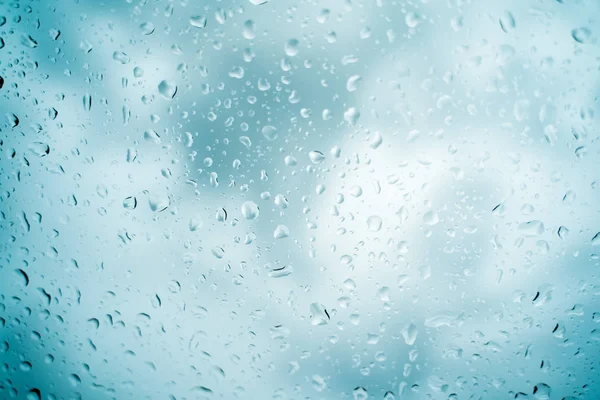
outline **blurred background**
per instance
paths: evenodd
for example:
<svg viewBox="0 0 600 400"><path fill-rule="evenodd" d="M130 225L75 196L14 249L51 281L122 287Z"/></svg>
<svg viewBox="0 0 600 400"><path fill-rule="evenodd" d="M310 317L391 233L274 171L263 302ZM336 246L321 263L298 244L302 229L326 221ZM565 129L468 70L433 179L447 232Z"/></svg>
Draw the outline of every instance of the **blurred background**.
<svg viewBox="0 0 600 400"><path fill-rule="evenodd" d="M46 399L596 399L600 390L599 210L600 3L594 0L223 0L0 0L0 399Z"/></svg>

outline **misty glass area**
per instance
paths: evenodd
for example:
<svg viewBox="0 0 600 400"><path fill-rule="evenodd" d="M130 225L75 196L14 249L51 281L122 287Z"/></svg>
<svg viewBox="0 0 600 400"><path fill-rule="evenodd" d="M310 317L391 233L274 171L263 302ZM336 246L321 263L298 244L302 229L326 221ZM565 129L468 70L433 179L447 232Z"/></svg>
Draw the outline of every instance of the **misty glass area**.
<svg viewBox="0 0 600 400"><path fill-rule="evenodd" d="M0 399L49 400L159 399L392 400L599 399L600 389L600 1L589 0L0 0Z"/></svg>

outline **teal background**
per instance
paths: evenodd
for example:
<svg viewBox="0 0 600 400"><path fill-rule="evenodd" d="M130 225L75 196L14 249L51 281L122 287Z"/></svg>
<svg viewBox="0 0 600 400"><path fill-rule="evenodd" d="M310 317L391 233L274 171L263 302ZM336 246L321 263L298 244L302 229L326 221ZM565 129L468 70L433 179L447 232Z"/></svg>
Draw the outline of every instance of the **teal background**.
<svg viewBox="0 0 600 400"><path fill-rule="evenodd" d="M270 1L258 6L249 1L81 0L0 1L0 225L0 399L40 399L382 399L597 399L600 349L599 207L599 49L600 3L590 0L436 0ZM248 200L260 208L258 219L246 220L240 208ZM178 87L173 98L163 96L158 88L163 80ZM292 266L292 274L273 278L271 269ZM262 134L264 125L278 129L274 141ZM289 237L274 238L277 225L289 228ZM367 221L374 215L382 220L380 231ZM310 157L312 150L324 154L323 162ZM349 117L351 107L361 112L357 121ZM328 313L315 315L314 302Z"/></svg>

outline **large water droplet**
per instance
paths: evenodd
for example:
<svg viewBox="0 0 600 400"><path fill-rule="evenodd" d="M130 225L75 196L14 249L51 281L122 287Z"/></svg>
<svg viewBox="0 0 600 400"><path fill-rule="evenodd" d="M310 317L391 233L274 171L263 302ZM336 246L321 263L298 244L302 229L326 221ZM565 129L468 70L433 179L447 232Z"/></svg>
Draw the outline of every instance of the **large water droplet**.
<svg viewBox="0 0 600 400"><path fill-rule="evenodd" d="M204 16L193 16L189 18L189 23L192 27L199 28L205 28L207 23L207 18Z"/></svg>
<svg viewBox="0 0 600 400"><path fill-rule="evenodd" d="M315 302L310 305L311 323L314 326L318 326L327 324L330 320L330 316L325 307L319 303Z"/></svg>
<svg viewBox="0 0 600 400"><path fill-rule="evenodd" d="M279 278L284 277L290 275L293 271L293 270L292 266L287 265L285 266L270 269L268 276L272 278Z"/></svg>
<svg viewBox="0 0 600 400"><path fill-rule="evenodd" d="M253 220L259 217L259 207L254 202L250 201L247 201L242 204L241 211L245 219L249 220Z"/></svg>
<svg viewBox="0 0 600 400"><path fill-rule="evenodd" d="M545 229L542 221L536 220L532 220L519 225L518 229L521 235L528 237L532 237L542 235Z"/></svg>
<svg viewBox="0 0 600 400"><path fill-rule="evenodd" d="M357 108L351 107L344 114L344 118L347 123L353 126L356 125L360 117L360 113Z"/></svg>
<svg viewBox="0 0 600 400"><path fill-rule="evenodd" d="M585 27L582 27L571 30L571 35L574 40L579 43L584 44L588 42L591 36L591 31L589 28Z"/></svg>
<svg viewBox="0 0 600 400"><path fill-rule="evenodd" d="M290 233L289 229L287 226L283 225L278 225L275 229L273 235L274 239L281 239L289 237Z"/></svg>
<svg viewBox="0 0 600 400"><path fill-rule="evenodd" d="M262 128L262 133L265 138L270 141L276 140L277 136L277 128L271 125L267 125Z"/></svg>
<svg viewBox="0 0 600 400"><path fill-rule="evenodd" d="M357 90L357 89L358 84L361 80L362 79L360 75L354 75L350 77L349 77L346 84L346 88L348 92L353 92Z"/></svg>
<svg viewBox="0 0 600 400"><path fill-rule="evenodd" d="M376 215L374 215L367 218L367 224L369 231L373 232L377 232L381 229L382 225L382 218Z"/></svg>
<svg viewBox="0 0 600 400"><path fill-rule="evenodd" d="M145 22L141 24L140 24L139 28L142 34L145 35L151 35L155 30L154 24L150 22Z"/></svg>
<svg viewBox="0 0 600 400"><path fill-rule="evenodd" d="M325 157L322 152L318 151L312 151L310 152L309 153L309 158L311 161L311 162L316 164L321 163L325 160Z"/></svg>
<svg viewBox="0 0 600 400"><path fill-rule="evenodd" d="M121 64L126 64L130 62L130 57L125 53L121 51L115 51L113 54L113 60L114 60Z"/></svg>
<svg viewBox="0 0 600 400"><path fill-rule="evenodd" d="M177 85L173 82L168 80L164 80L159 83L158 88L159 93L166 99L170 100L170 99L174 98L176 94L178 89Z"/></svg>

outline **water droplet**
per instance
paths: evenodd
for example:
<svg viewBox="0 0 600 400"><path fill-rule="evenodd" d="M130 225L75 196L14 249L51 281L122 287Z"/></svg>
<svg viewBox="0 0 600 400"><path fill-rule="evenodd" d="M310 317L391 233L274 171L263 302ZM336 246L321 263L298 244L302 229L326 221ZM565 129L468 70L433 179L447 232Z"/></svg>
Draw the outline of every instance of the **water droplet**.
<svg viewBox="0 0 600 400"><path fill-rule="evenodd" d="M567 239L569 232L568 228L567 228L564 226L560 226L557 232L558 236L562 239L564 240Z"/></svg>
<svg viewBox="0 0 600 400"><path fill-rule="evenodd" d="M297 55L299 51L299 41L296 39L289 39L286 43L284 47L285 53L288 56L293 57Z"/></svg>
<svg viewBox="0 0 600 400"><path fill-rule="evenodd" d="M289 155L285 157L284 161L287 167L288 166L293 166L297 165L297 160L292 156Z"/></svg>
<svg viewBox="0 0 600 400"><path fill-rule="evenodd" d="M240 143L242 143L245 147L249 149L252 145L251 139L247 136L240 136L239 139Z"/></svg>
<svg viewBox="0 0 600 400"><path fill-rule="evenodd" d="M216 258L221 259L223 258L225 254L225 251L222 247L216 246L211 249L212 254L216 257Z"/></svg>
<svg viewBox="0 0 600 400"><path fill-rule="evenodd" d="M92 99L91 95L87 94L86 93L83 97L83 104L84 110L89 111L91 110L92 103Z"/></svg>
<svg viewBox="0 0 600 400"><path fill-rule="evenodd" d="M439 222L439 218L438 214L434 211L429 211L423 215L423 222L427 225L431 225L431 226L435 225Z"/></svg>
<svg viewBox="0 0 600 400"><path fill-rule="evenodd" d="M382 218L376 215L374 215L367 218L367 224L369 231L373 232L377 232L381 230L382 224Z"/></svg>
<svg viewBox="0 0 600 400"><path fill-rule="evenodd" d="M357 108L352 107L345 111L344 114L344 118L347 123L353 126L356 125L360 117L360 113Z"/></svg>
<svg viewBox="0 0 600 400"><path fill-rule="evenodd" d="M279 278L284 277L290 275L293 271L293 267L288 265L284 266L270 269L267 275L272 278Z"/></svg>
<svg viewBox="0 0 600 400"><path fill-rule="evenodd" d="M534 386L533 393L535 399L538 400L550 400L551 396L552 390L550 386L544 383L538 383L538 384Z"/></svg>
<svg viewBox="0 0 600 400"><path fill-rule="evenodd" d="M516 23L514 17L511 12L507 11L505 11L501 17L499 19L499 23L502 30L506 33L508 33L516 27Z"/></svg>
<svg viewBox="0 0 600 400"><path fill-rule="evenodd" d="M356 197L360 197L363 193L363 191L361 187L357 185L355 185L349 191L351 196Z"/></svg>
<svg viewBox="0 0 600 400"><path fill-rule="evenodd" d="M320 392L324 391L327 387L326 382L320 375L313 375L311 379L311 382L312 386L315 391Z"/></svg>
<svg viewBox="0 0 600 400"><path fill-rule="evenodd" d="M281 239L289 237L290 233L289 229L287 226L283 225L278 225L275 229L273 235L274 239Z"/></svg>
<svg viewBox="0 0 600 400"><path fill-rule="evenodd" d="M258 86L257 86L260 91L268 91L271 87L270 83L264 78L260 78L258 81Z"/></svg>
<svg viewBox="0 0 600 400"><path fill-rule="evenodd" d="M169 197L165 194L157 194L150 197L149 198L149 203L150 209L154 212L160 212L165 210L169 207L170 203L170 201Z"/></svg>
<svg viewBox="0 0 600 400"><path fill-rule="evenodd" d="M142 34L145 35L151 35L155 30L154 24L150 22L145 22L141 24L140 24L139 28Z"/></svg>
<svg viewBox="0 0 600 400"><path fill-rule="evenodd" d="M262 128L262 133L265 138L270 141L272 141L276 139L278 135L277 134L277 128L271 125L267 125Z"/></svg>
<svg viewBox="0 0 600 400"><path fill-rule="evenodd" d="M408 12L405 17L405 24L410 28L416 28L421 22L421 16L418 14L414 12Z"/></svg>
<svg viewBox="0 0 600 400"><path fill-rule="evenodd" d="M325 160L325 157L322 152L318 151L312 151L310 152L309 153L309 159L310 159L312 163L316 164L321 163Z"/></svg>
<svg viewBox="0 0 600 400"><path fill-rule="evenodd" d="M417 328L414 324L410 323L401 330L401 333L403 337L406 344L410 346L414 345L416 341L418 333L418 329Z"/></svg>
<svg viewBox="0 0 600 400"><path fill-rule="evenodd" d="M532 220L519 225L518 229L521 235L528 237L532 237L539 236L544 233L545 228L543 222L536 220Z"/></svg>
<svg viewBox="0 0 600 400"><path fill-rule="evenodd" d="M74 374L70 374L69 377L69 381L73 388L74 387L79 387L81 384L81 379L78 375Z"/></svg>
<svg viewBox="0 0 600 400"><path fill-rule="evenodd" d="M42 400L42 397L41 392L39 389L35 388L28 391L26 399L29 400Z"/></svg>
<svg viewBox="0 0 600 400"><path fill-rule="evenodd" d="M372 149L376 149L382 144L383 140L382 136L379 132L375 132L372 137L369 143L369 145Z"/></svg>
<svg viewBox="0 0 600 400"><path fill-rule="evenodd" d="M367 390L363 387L359 387L361 386L354 388L352 395L353 393L353 400L367 400L369 397Z"/></svg>
<svg viewBox="0 0 600 400"><path fill-rule="evenodd" d="M237 66L232 68L228 75L233 78L238 79L242 79L244 76L244 69L241 67Z"/></svg>
<svg viewBox="0 0 600 400"><path fill-rule="evenodd" d="M284 195L280 194L277 194L274 199L274 203L280 208L282 209L286 209L287 208L289 203L287 199Z"/></svg>
<svg viewBox="0 0 600 400"><path fill-rule="evenodd" d="M311 323L314 326L318 326L327 324L330 320L330 316L325 307L319 303L315 302L310 305Z"/></svg>
<svg viewBox="0 0 600 400"><path fill-rule="evenodd" d="M35 142L29 145L29 149L31 153L39 157L43 157L47 156L50 152L50 148L48 144L40 142Z"/></svg>
<svg viewBox="0 0 600 400"><path fill-rule="evenodd" d="M135 196L128 196L130 197L126 197L123 201L123 206L125 209L132 210L136 208L137 206L137 200Z"/></svg>
<svg viewBox="0 0 600 400"><path fill-rule="evenodd" d="M259 207L254 202L250 201L247 201L242 204L241 211L245 219L249 220L253 220L259 217Z"/></svg>
<svg viewBox="0 0 600 400"><path fill-rule="evenodd" d="M121 64L128 64L130 61L130 57L125 53L121 51L115 51L113 54L113 59Z"/></svg>
<svg viewBox="0 0 600 400"><path fill-rule="evenodd" d="M27 273L21 269L15 269L15 272L17 276L18 282L19 280L23 287L25 287L29 285L30 281L29 277Z"/></svg>
<svg viewBox="0 0 600 400"><path fill-rule="evenodd" d="M192 27L199 28L205 28L207 23L207 18L204 16L193 16L189 18L189 23Z"/></svg>
<svg viewBox="0 0 600 400"><path fill-rule="evenodd" d="M32 48L36 48L38 45L37 41L34 39L29 35L22 35L20 40L21 44L27 47Z"/></svg>
<svg viewBox="0 0 600 400"><path fill-rule="evenodd" d="M585 27L582 27L571 30L571 35L574 40L579 43L584 44L588 42L591 36L591 32L589 28Z"/></svg>
<svg viewBox="0 0 600 400"><path fill-rule="evenodd" d="M352 92L356 91L358 87L357 87L359 83L362 79L360 75L353 75L348 78L346 85L346 88L348 92Z"/></svg>
<svg viewBox="0 0 600 400"><path fill-rule="evenodd" d="M254 39L256 35L255 30L255 24L253 20L248 20L244 22L243 31L243 37L248 40L250 40Z"/></svg>
<svg viewBox="0 0 600 400"><path fill-rule="evenodd" d="M216 213L216 217L215 217L218 222L225 222L227 219L227 215L228 217L227 211L223 208L219 208Z"/></svg>
<svg viewBox="0 0 600 400"><path fill-rule="evenodd" d="M190 218L189 225L189 230L193 232L194 232L202 228L203 224L203 219L201 216L197 215Z"/></svg>
<svg viewBox="0 0 600 400"><path fill-rule="evenodd" d="M576 197L576 195L574 191L570 190L568 191L567 191L563 197L562 202L569 205L571 204L575 201Z"/></svg>
<svg viewBox="0 0 600 400"><path fill-rule="evenodd" d="M167 80L163 80L159 83L158 88L158 90L161 95L166 99L170 100L174 98L177 93L178 88L176 84L174 82Z"/></svg>
<svg viewBox="0 0 600 400"><path fill-rule="evenodd" d="M384 395L383 400L395 400L396 398L393 392L389 391L387 391ZM452 399L448 398L450 399L448 400L454 400Z"/></svg>
<svg viewBox="0 0 600 400"><path fill-rule="evenodd" d="M144 132L144 139L147 141L152 142L156 144L160 144L161 142L161 138L159 134L154 130L153 129L149 129L145 131Z"/></svg>
<svg viewBox="0 0 600 400"><path fill-rule="evenodd" d="M137 157L137 151L133 148L128 148L127 151L126 156L126 160L129 164L130 163L134 162Z"/></svg>

